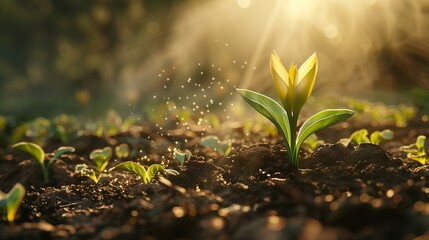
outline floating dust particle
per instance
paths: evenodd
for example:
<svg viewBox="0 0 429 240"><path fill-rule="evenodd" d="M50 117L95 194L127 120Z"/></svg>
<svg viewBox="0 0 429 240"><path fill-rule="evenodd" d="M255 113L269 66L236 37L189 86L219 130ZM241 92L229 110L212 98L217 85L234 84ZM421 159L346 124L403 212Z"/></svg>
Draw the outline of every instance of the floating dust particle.
<svg viewBox="0 0 429 240"><path fill-rule="evenodd" d="M273 215L267 217L267 229L271 230L272 231L279 231L283 229L285 227L286 223L285 219L281 217Z"/></svg>
<svg viewBox="0 0 429 240"><path fill-rule="evenodd" d="M201 225L203 228L215 230L220 230L224 228L225 224L225 222L223 218L219 217L214 217L210 219L206 219L201 222Z"/></svg>
<svg viewBox="0 0 429 240"><path fill-rule="evenodd" d="M175 217L177 218L181 218L185 216L185 210L184 208L179 206L176 206L172 208L172 211Z"/></svg>
<svg viewBox="0 0 429 240"><path fill-rule="evenodd" d="M421 201L417 201L416 203L415 201L413 208L414 206L414 210L418 212L422 212L425 208L425 203Z"/></svg>
<svg viewBox="0 0 429 240"><path fill-rule="evenodd" d="M381 206L383 202L381 199L373 199L371 202L371 204L373 208L377 208L381 207Z"/></svg>
<svg viewBox="0 0 429 240"><path fill-rule="evenodd" d="M213 211L218 211L220 207L218 204L212 203L214 204L210 204L209 207L209 209Z"/></svg>
<svg viewBox="0 0 429 240"><path fill-rule="evenodd" d="M332 202L334 200L334 196L332 195L326 195L324 198L325 202Z"/></svg>
<svg viewBox="0 0 429 240"><path fill-rule="evenodd" d="M386 192L386 196L389 198L392 198L394 194L394 190L390 189Z"/></svg>
<svg viewBox="0 0 429 240"><path fill-rule="evenodd" d="M336 202L331 202L329 205L329 209L332 211L336 211L338 208L339 207L339 203L335 201Z"/></svg>
<svg viewBox="0 0 429 240"><path fill-rule="evenodd" d="M362 193L359 197L360 202L365 203L369 202L370 198L370 196L366 193Z"/></svg>

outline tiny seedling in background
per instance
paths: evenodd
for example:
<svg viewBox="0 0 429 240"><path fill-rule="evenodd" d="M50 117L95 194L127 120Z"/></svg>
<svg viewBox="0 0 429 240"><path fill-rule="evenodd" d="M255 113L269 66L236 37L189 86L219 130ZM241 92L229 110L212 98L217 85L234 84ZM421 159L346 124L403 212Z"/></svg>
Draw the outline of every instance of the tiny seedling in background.
<svg viewBox="0 0 429 240"><path fill-rule="evenodd" d="M312 134L304 141L303 146L304 149L310 152L313 152L315 148L324 144L324 142L323 140L319 140L316 134Z"/></svg>
<svg viewBox="0 0 429 240"><path fill-rule="evenodd" d="M429 164L429 158L426 153L425 146L426 136L421 135L419 136L418 136L415 143L407 146L401 146L399 150L404 152L407 153L407 158L417 161L423 165L428 164Z"/></svg>
<svg viewBox="0 0 429 240"><path fill-rule="evenodd" d="M119 164L109 170L110 171L124 171L133 173L137 175L142 179L145 184L150 183L155 176L159 172L175 175L176 175L180 174L178 172L172 169L165 169L162 165L158 164L153 164L146 169L145 168L145 167L137 163L131 161L127 161Z"/></svg>
<svg viewBox="0 0 429 240"><path fill-rule="evenodd" d="M120 158L125 158L129 156L129 151L130 153L129 147L126 143L122 143L115 147L115 152L117 157Z"/></svg>
<svg viewBox="0 0 429 240"><path fill-rule="evenodd" d="M381 141L394 139L393 138L394 134L390 129L386 129L382 131L374 131L368 138L368 132L366 129L362 129L352 133L349 138L350 142L351 142L358 145L362 143L370 143L380 145Z"/></svg>
<svg viewBox="0 0 429 240"><path fill-rule="evenodd" d="M76 165L75 172L87 177L91 179L96 183L98 183L101 177L101 175L104 170L108 164L112 156L112 150L110 147L106 147L102 149L97 149L93 150L90 154L90 159L94 160L95 166L89 166L85 164L80 164Z"/></svg>
<svg viewBox="0 0 429 240"><path fill-rule="evenodd" d="M298 168L298 162L299 150L305 139L317 131L347 119L356 113L348 109L332 109L324 110L312 116L306 120L298 131L298 117L303 106L306 102L312 91L315 83L318 66L318 62L316 54L311 55L298 69L296 65L292 64L288 72L282 64L278 55L274 52L271 56L270 64L272 77L274 81L275 88L283 107L274 100L262 94L246 89L237 89L241 96L256 110L271 121L278 129L282 133L285 143L289 160L292 165Z"/></svg>
<svg viewBox="0 0 429 240"><path fill-rule="evenodd" d="M178 151L180 150L175 149L174 152L175 159L179 162L180 165L183 165L185 161L189 160L192 155L192 153L188 150L183 151L185 152Z"/></svg>
<svg viewBox="0 0 429 240"><path fill-rule="evenodd" d="M3 211L7 221L12 222L14 221L17 212L20 205L24 198L25 194L25 190L23 186L19 183L18 183L14 185L14 186L7 194L0 191L0 209Z"/></svg>
<svg viewBox="0 0 429 240"><path fill-rule="evenodd" d="M90 154L90 159L92 159L97 167L99 171L99 172L103 172L112 156L112 149L109 147L104 147L106 148L93 150Z"/></svg>
<svg viewBox="0 0 429 240"><path fill-rule="evenodd" d="M57 149L53 154L53 155L46 165L45 162L45 153L43 149L38 145L34 143L28 142L20 142L13 145L12 144L12 148L25 152L33 156L41 166L45 183L49 182L49 169L52 163L57 159L63 154L73 152L76 150L72 147L68 146L64 146Z"/></svg>
<svg viewBox="0 0 429 240"><path fill-rule="evenodd" d="M217 136L208 136L201 139L201 145L211 148L215 150L220 154L223 155L228 156L232 149L232 145L229 141L229 143L222 144L220 140Z"/></svg>

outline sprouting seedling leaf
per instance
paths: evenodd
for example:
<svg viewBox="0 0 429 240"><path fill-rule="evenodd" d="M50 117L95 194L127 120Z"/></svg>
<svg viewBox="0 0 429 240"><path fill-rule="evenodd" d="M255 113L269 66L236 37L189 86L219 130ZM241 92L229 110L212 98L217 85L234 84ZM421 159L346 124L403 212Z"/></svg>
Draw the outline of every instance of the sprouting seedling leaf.
<svg viewBox="0 0 429 240"><path fill-rule="evenodd" d="M66 153L70 153L75 151L75 148L70 146L61 146L63 147L59 147L54 153L51 159L48 163L47 166L48 169L50 165L51 165L53 161L57 159L61 156Z"/></svg>
<svg viewBox="0 0 429 240"><path fill-rule="evenodd" d="M313 152L314 149L319 146L323 144L324 144L324 142L323 140L319 140L316 134L312 134L304 141L303 145L308 151ZM304 145L305 143L305 147Z"/></svg>
<svg viewBox="0 0 429 240"><path fill-rule="evenodd" d="M75 168L75 173L77 173L83 176L85 176L91 179L96 183L98 183L101 177L101 173L98 172L89 166L85 164L77 164Z"/></svg>
<svg viewBox="0 0 429 240"><path fill-rule="evenodd" d="M115 152L118 158L125 158L129 156L129 147L126 143L122 143L115 147Z"/></svg>
<svg viewBox="0 0 429 240"><path fill-rule="evenodd" d="M352 133L350 137L351 142L357 144L365 143L369 143L370 141L370 139L368 137L368 131L365 129L360 129L362 130L358 130Z"/></svg>
<svg viewBox="0 0 429 240"><path fill-rule="evenodd" d="M112 156L112 149L109 147L104 147L106 148L93 150L90 154L90 159L92 159L101 173L105 168L108 164L108 162Z"/></svg>
<svg viewBox="0 0 429 240"><path fill-rule="evenodd" d="M158 164L153 164L149 166L147 170L141 165L137 163L131 161L127 161L119 164L109 170L110 171L122 171L131 172L137 175L142 179L145 184L150 183L154 177L158 172L164 172L168 174L178 175L179 173L176 171L172 169L165 169L162 165Z"/></svg>
<svg viewBox="0 0 429 240"><path fill-rule="evenodd" d="M356 144L366 143L379 144L384 140L389 140L393 139L393 131L386 129L382 131L375 131L371 134L369 138L368 137L368 132L366 129L362 129L356 131L351 134L350 138L351 142L355 143Z"/></svg>
<svg viewBox="0 0 429 240"><path fill-rule="evenodd" d="M34 143L28 142L20 142L13 145L12 144L12 148L25 152L31 155L36 159L40 166L41 166L44 179L44 181L46 184L49 180L49 168L48 170L49 165L45 165L45 153L43 149L38 145Z"/></svg>
<svg viewBox="0 0 429 240"><path fill-rule="evenodd" d="M20 142L13 145L12 144L12 148L25 152L33 156L41 166L45 183L49 182L49 168L53 161L59 158L62 154L70 152L74 152L76 150L72 147L66 146L58 148L53 155L53 156L47 164L46 165L45 158L45 153L42 148L38 145L34 143L28 142Z"/></svg>
<svg viewBox="0 0 429 240"><path fill-rule="evenodd" d="M415 143L407 146L401 146L399 150L407 153L407 158L417 161L423 165L425 164L429 164L429 158L426 153L425 146L426 137L423 135L419 135L421 136L418 136Z"/></svg>
<svg viewBox="0 0 429 240"><path fill-rule="evenodd" d="M227 156L230 152L232 148L232 147L231 143L223 144L221 144L220 139L216 136L208 136L201 139L201 143L203 146L211 148L217 151L219 154Z"/></svg>
<svg viewBox="0 0 429 240"><path fill-rule="evenodd" d="M174 155L176 159L180 164L181 165L183 165L186 160L191 159L189 158L193 155L192 154L189 150L185 150L184 152L182 152L176 149L174 151Z"/></svg>
<svg viewBox="0 0 429 240"><path fill-rule="evenodd" d="M415 144L417 148L418 152L425 152L425 146L426 136L421 135L419 136L418 136L416 141Z"/></svg>
<svg viewBox="0 0 429 240"><path fill-rule="evenodd" d="M304 122L300 129L298 133L296 146L298 149L306 138L308 138L312 134L319 130L330 126L339 122L341 122L352 116L355 112L351 110L345 109L327 109L329 110L324 110L312 116Z"/></svg>
<svg viewBox="0 0 429 240"><path fill-rule="evenodd" d="M52 158L55 159L59 158L62 155L66 153L70 153L75 151L75 148L70 146L63 146L59 148L54 152L54 154Z"/></svg>
<svg viewBox="0 0 429 240"><path fill-rule="evenodd" d="M374 144L379 144L384 140L389 140L393 139L394 134L392 130L388 129L386 129L382 131L374 131L370 136L370 142Z"/></svg>
<svg viewBox="0 0 429 240"><path fill-rule="evenodd" d="M147 182L151 182L154 177L155 177L158 172L165 172L165 170L163 166L159 164L152 164L152 165L148 167L147 171L147 175L146 176Z"/></svg>
<svg viewBox="0 0 429 240"><path fill-rule="evenodd" d="M20 142L13 145L12 144L12 148L25 152L33 156L41 166L44 166L45 153L43 149L38 145L34 143L28 142Z"/></svg>
<svg viewBox="0 0 429 240"><path fill-rule="evenodd" d="M6 216L6 220L10 222L13 222L15 218L17 212L21 203L24 198L25 194L25 188L19 183L18 183L14 185L14 187L7 194L3 193L0 190L0 209L2 209Z"/></svg>
<svg viewBox="0 0 429 240"><path fill-rule="evenodd" d="M348 109L328 109L315 114L306 120L298 132L298 117L303 106L312 92L315 82L318 66L317 54L312 55L298 68L296 65L292 64L288 72L281 62L279 57L275 52L271 55L270 62L271 74L274 81L274 85L283 107L272 99L262 94L246 89L236 89L246 102L247 102L256 110L271 121L277 128L283 136L285 143L289 160L291 164L298 168L298 162L299 150L304 140L317 131L347 119L356 113Z"/></svg>
<svg viewBox="0 0 429 240"><path fill-rule="evenodd" d="M143 183L147 183L147 172L145 168L141 165L137 163L131 161L128 161L121 163L110 169L108 170L111 171L122 171L131 172L136 174L145 182Z"/></svg>

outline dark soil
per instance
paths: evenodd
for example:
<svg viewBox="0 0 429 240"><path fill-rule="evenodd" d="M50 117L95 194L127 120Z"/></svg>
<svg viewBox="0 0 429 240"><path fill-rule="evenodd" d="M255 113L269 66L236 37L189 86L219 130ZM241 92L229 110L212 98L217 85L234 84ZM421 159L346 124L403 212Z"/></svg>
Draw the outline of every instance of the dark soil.
<svg viewBox="0 0 429 240"><path fill-rule="evenodd" d="M346 147L341 144L324 144L312 153L302 151L299 171L295 169L287 162L285 149L280 138L256 132L246 137L239 126L217 134L222 138L233 140L234 149L228 157L218 155L215 151L198 145L202 132L182 129L168 130L162 135L148 127L137 127L125 133L104 139L89 135L74 140L69 144L77 148L76 153L67 155L54 163L51 169L52 180L44 185L40 167L27 155L7 149L0 150L0 189L6 192L18 181L25 186L27 193L14 225L1 220L0 225L0 239L241 239L413 239L419 236L423 239L429 239L429 184L427 180L429 167L407 159L397 149L402 145L412 143L419 134L429 135L429 123L415 122L406 128L394 129L396 135L395 139L381 145L364 144ZM143 164L162 163L180 172L178 176L160 175L151 184L145 184L134 175L122 172L106 173L98 184L74 173L75 165L83 163L90 164L87 154L94 149L109 145L113 147L122 142L129 143L133 151L132 158L110 161L109 168L124 160L132 160ZM346 129L331 128L320 133L319 137L327 142L336 142L358 127ZM189 150L194 154L182 167L178 165L169 149L179 145ZM49 152L62 144L57 139L50 139L44 148Z"/></svg>

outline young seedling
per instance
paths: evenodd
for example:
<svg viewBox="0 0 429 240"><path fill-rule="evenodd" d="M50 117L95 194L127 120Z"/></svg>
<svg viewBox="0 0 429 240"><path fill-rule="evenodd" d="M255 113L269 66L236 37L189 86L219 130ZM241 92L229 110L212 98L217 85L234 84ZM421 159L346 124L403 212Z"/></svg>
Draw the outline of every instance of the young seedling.
<svg viewBox="0 0 429 240"><path fill-rule="evenodd" d="M23 186L19 183L18 183L14 185L14 186L7 194L0 191L0 208L6 217L6 220L10 223L14 221L17 211L25 195L25 190Z"/></svg>
<svg viewBox="0 0 429 240"><path fill-rule="evenodd" d="M174 149L174 154L175 158L179 163L182 166L186 160L191 159L189 158L193 155L192 154L189 150L184 150L186 151L182 152L176 149Z"/></svg>
<svg viewBox="0 0 429 240"><path fill-rule="evenodd" d="M318 138L316 134L312 134L304 141L303 145L302 145L305 150L310 152L314 152L314 149L319 146L324 144L324 141L319 139Z"/></svg>
<svg viewBox="0 0 429 240"><path fill-rule="evenodd" d="M208 136L201 139L201 143L203 146L211 148L215 150L221 155L223 155L228 156L232 149L232 146L230 142L225 144L222 144L217 136Z"/></svg>
<svg viewBox="0 0 429 240"><path fill-rule="evenodd" d="M20 142L13 145L12 144L12 148L25 152L33 156L41 166L43 174L44 182L47 183L49 182L49 169L52 163L62 155L66 153L74 152L76 150L72 147L68 146L64 146L57 149L53 154L53 155L47 163L46 164L46 159L44 150L38 145L34 143L28 142Z"/></svg>
<svg viewBox="0 0 429 240"><path fill-rule="evenodd" d="M95 166L89 166L85 164L80 164L76 165L75 172L87 177L91 179L96 183L98 183L101 177L102 173L105 169L108 164L108 163L112 156L112 149L109 147L104 147L106 148L93 150L90 154L90 159L94 160Z"/></svg>
<svg viewBox="0 0 429 240"><path fill-rule="evenodd" d="M370 143L379 145L383 140L389 140L393 139L394 133L390 129L386 129L382 131L375 131L371 134L369 138L368 137L368 132L366 129L362 129L352 133L349 139L352 143L358 144L358 145L362 143Z"/></svg>
<svg viewBox="0 0 429 240"><path fill-rule="evenodd" d="M126 143L122 143L115 147L115 152L118 158L125 158L129 156L129 148L127 144Z"/></svg>
<svg viewBox="0 0 429 240"><path fill-rule="evenodd" d="M176 171L172 169L165 169L162 165L158 164L153 164L146 169L145 168L145 167L137 163L131 161L127 161L119 164L109 170L110 171L124 171L133 173L139 176L143 181L146 184L150 183L154 177L155 177L158 172L161 172L174 175L180 174Z"/></svg>
<svg viewBox="0 0 429 240"><path fill-rule="evenodd" d="M429 164L429 158L426 153L425 146L426 136L422 135L418 136L415 143L407 146L401 146L399 150L404 152L407 153L407 158L417 161L423 165L428 164Z"/></svg>
<svg viewBox="0 0 429 240"><path fill-rule="evenodd" d="M296 65L292 64L288 73L275 51L271 56L270 62L271 72L276 91L283 105L283 107L272 99L262 94L246 89L237 89L241 96L256 110L271 121L278 129L284 139L287 151L288 158L292 165L298 168L298 158L299 150L304 140L317 131L347 119L355 113L353 110L345 109L332 109L324 110L312 116L304 122L298 132L297 125L300 112L303 106L312 92L316 77L318 66L318 61L315 53L308 58L298 69Z"/></svg>

